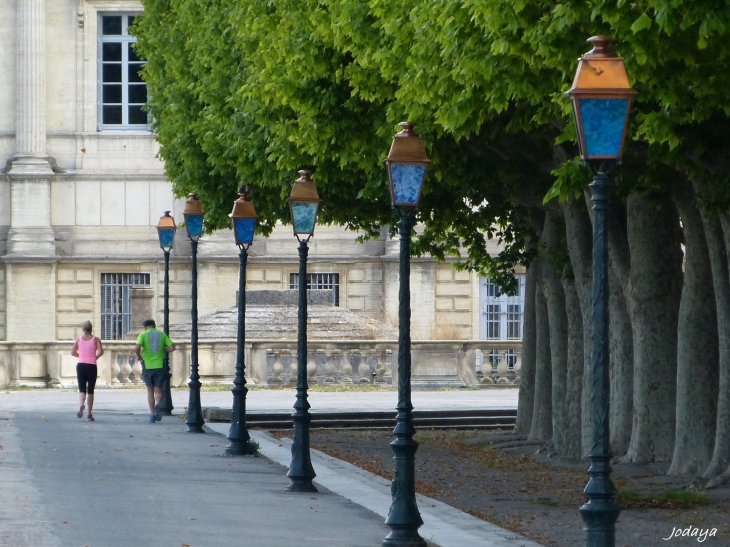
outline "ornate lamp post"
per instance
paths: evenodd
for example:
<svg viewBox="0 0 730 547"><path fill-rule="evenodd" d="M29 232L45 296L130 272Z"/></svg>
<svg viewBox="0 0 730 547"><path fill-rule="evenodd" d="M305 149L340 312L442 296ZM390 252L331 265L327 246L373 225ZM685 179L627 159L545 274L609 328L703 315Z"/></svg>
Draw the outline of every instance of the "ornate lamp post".
<svg viewBox="0 0 730 547"><path fill-rule="evenodd" d="M246 292L246 273L248 254L248 249L252 244L255 226L258 218L253 203L248 200L249 187L240 187L239 192L240 197L234 203L233 212L229 215L232 219L235 241L240 250L238 316L236 375L232 389L233 397L233 403L230 427L228 437L230 443L225 449L226 455L240 455L249 454L248 443L250 437L246 425L246 396L247 392L245 376L245 318Z"/></svg>
<svg viewBox="0 0 730 547"><path fill-rule="evenodd" d="M299 179L295 180L289 200L294 235L299 242L299 295L297 361L297 391L292 418L294 423L294 436L292 448L292 461L287 475L291 480L288 490L298 492L317 492L312 480L316 475L311 464L309 429L311 417L308 411L310 407L307 398L307 269L308 241L313 235L320 201L315 184L310 178L311 171L301 170Z"/></svg>
<svg viewBox="0 0 730 547"><path fill-rule="evenodd" d="M615 547L615 526L620 510L614 502L615 488L611 480L609 420L610 389L608 355L608 251L606 221L606 212L611 182L615 175L616 166L622 155L631 103L636 92L630 87L623 60L610 50L610 37L597 36L589 39L595 48L580 58L573 86L567 93L572 101L581 154L587 164L592 160L602 160L591 186L594 215L593 234L593 248L592 369L592 386L591 408L593 419L593 446L590 454L589 481L584 491L589 501L579 509L586 525L586 547Z"/></svg>
<svg viewBox="0 0 730 547"><path fill-rule="evenodd" d="M423 523L417 507L415 492L415 454L419 445L413 438L415 431L413 425L411 395L410 280L410 242L414 219L415 208L419 205L422 187L430 161L427 156L422 140L413 130L413 123L402 122L402 131L395 136L386 162L388 169L392 204L399 218L398 226L400 235L398 380L397 424L393 434L397 437L391 444L395 462L394 478L392 482L392 503L385 523L392 529L383 542L383 546L414 547L426 547L426 541L418 534L418 529Z"/></svg>
<svg viewBox="0 0 730 547"><path fill-rule="evenodd" d="M174 220L170 215L170 211L165 211L163 216L160 219L157 226L159 242L164 254L165 265L164 274L163 319L163 329L165 334L169 334L169 261L170 253L174 245L174 241L176 230L176 225ZM173 406L170 385L172 375L169 366L169 353L164 353L164 362L165 386L158 408L161 413L168 416L172 414Z"/></svg>
<svg viewBox="0 0 730 547"><path fill-rule="evenodd" d="M196 193L191 193L184 209L184 215L187 233L191 243L192 256L191 323L191 372L189 386L188 416L186 422L188 426L187 432L204 433L203 427L204 421L202 414L200 395L200 381L198 361L198 330L197 321L198 317L197 304L197 249L198 241L203 231L203 225L204 211Z"/></svg>

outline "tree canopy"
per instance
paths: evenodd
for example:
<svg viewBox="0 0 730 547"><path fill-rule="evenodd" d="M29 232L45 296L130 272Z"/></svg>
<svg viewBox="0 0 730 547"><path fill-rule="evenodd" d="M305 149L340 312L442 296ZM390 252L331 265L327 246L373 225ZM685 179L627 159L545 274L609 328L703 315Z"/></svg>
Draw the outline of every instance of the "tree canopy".
<svg viewBox="0 0 730 547"><path fill-rule="evenodd" d="M576 162L575 134L564 92L569 87L579 55L586 51L585 39L598 33L612 36L638 92L624 172L625 189L666 190L668 168L712 181L716 201L727 178L728 89L730 77L723 69L730 46L726 40L730 8L706 0L529 2L509 0L386 0L209 0L144 0L145 13L134 26L149 88L149 107L167 173L178 196L196 190L206 208L209 229L224 227L238 184L250 185L261 220L260 233L268 234L277 220L289 221L285 199L300 168L312 169L323 201L319 220L374 234L392 221L384 160L398 121L416 121L432 162L417 219L424 227L413 250L441 258L467 251L462 264L506 282L515 264L529 260L524 241L532 235L525 211L549 197L566 197L585 186L589 173ZM495 258L486 254L485 237L502 240L505 249Z"/></svg>

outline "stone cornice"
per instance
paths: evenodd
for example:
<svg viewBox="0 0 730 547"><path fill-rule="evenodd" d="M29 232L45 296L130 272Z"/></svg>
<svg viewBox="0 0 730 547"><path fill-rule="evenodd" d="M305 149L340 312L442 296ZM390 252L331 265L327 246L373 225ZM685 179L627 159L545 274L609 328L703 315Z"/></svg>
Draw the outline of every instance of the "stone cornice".
<svg viewBox="0 0 730 547"><path fill-rule="evenodd" d="M8 264L50 264L59 262L60 257L56 256L32 256L16 254L9 254L0 256L0 262Z"/></svg>
<svg viewBox="0 0 730 547"><path fill-rule="evenodd" d="M101 182L99 181L113 181L117 182L132 181L150 181L155 182L159 181L166 182L168 181L163 173L120 173L98 172L83 172L68 170L62 173L58 173L54 178L57 181L67 181L72 180Z"/></svg>

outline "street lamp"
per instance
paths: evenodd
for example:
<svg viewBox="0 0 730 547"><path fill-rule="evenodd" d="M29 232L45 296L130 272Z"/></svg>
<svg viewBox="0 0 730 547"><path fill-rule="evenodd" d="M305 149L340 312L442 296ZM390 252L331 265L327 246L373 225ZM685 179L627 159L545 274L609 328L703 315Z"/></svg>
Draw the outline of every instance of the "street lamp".
<svg viewBox="0 0 730 547"><path fill-rule="evenodd" d="M421 138L414 132L412 123L402 122L402 131L394 137L386 162L388 170L392 204L399 218L398 226L400 235L399 294L398 392L397 423L394 432L396 438L391 444L395 462L394 478L392 482L392 503L385 523L392 529L383 542L383 546L412 547L426 547L426 541L418 534L418 529L423 523L417 506L415 488L415 454L419 445L413 438L414 433L411 397L410 276L410 242L415 209L420 203L423 182L430 162Z"/></svg>
<svg viewBox="0 0 730 547"><path fill-rule="evenodd" d="M169 261L170 253L174 245L174 241L176 230L176 225L173 217L170 216L170 211L165 211L163 216L159 220L157 227L159 243L164 253L165 266L164 271L163 324L164 334L169 335ZM170 370L169 361L169 353L164 353L164 367L165 383L161 400L158 405L158 409L161 414L168 416L172 414L173 406L170 385L172 375Z"/></svg>
<svg viewBox="0 0 730 547"><path fill-rule="evenodd" d="M287 475L291 481L287 489L296 492L316 492L317 488L313 485L312 480L316 475L311 464L309 429L311 417L308 411L310 407L307 398L307 269L308 241L313 235L320 201L315 184L310 177L311 171L301 170L299 179L295 181L288 201L290 208L294 235L299 242L299 295L297 361L297 392L292 417L294 424L294 437L292 447L292 460Z"/></svg>
<svg viewBox="0 0 730 547"><path fill-rule="evenodd" d="M602 160L591 186L594 215L593 232L593 264L592 349L591 353L593 390L591 400L593 435L593 446L590 454L589 481L584 491L589 500L579 509L585 523L586 547L615 547L615 525L621 509L614 503L615 488L611 480L609 416L610 385L608 355L609 338L608 333L609 316L608 303L608 252L606 214L611 182L615 175L617 164L621 157L626 136L629 111L635 91L630 87L623 60L610 50L610 37L597 36L589 39L595 48L580 58L573 86L567 93L572 102L581 155L587 164L592 160Z"/></svg>
<svg viewBox="0 0 730 547"><path fill-rule="evenodd" d="M249 187L240 187L239 192L239 198L235 201L232 213L228 216L232 218L235 241L240 250L238 315L236 374L232 390L233 396L233 403L231 421L228 437L230 443L225 449L226 455L242 455L251 453L248 447L248 442L250 438L246 425L246 396L247 392L245 376L245 318L246 292L246 271L248 255L248 249L252 244L255 226L258 218L253 203L248 200Z"/></svg>
<svg viewBox="0 0 730 547"><path fill-rule="evenodd" d="M197 322L198 318L197 301L197 251L198 241L203 231L203 225L204 211L196 193L190 193L183 212L188 236L191 242L192 258L191 321L191 372L189 385L189 393L188 414L186 422L188 426L187 432L204 433L203 427L204 421L201 408L200 393L201 384L199 380L198 349L198 331Z"/></svg>

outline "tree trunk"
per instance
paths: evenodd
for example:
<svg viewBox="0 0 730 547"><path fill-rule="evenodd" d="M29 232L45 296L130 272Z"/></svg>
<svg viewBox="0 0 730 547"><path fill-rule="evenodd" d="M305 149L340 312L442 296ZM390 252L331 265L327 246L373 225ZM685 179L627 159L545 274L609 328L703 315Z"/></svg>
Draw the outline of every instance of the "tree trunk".
<svg viewBox="0 0 730 547"><path fill-rule="evenodd" d="M730 216L723 215L722 222L717 218L702 212L703 222L712 269L716 305L719 346L719 371L717 417L713 455L711 461L703 475L703 479L708 480L707 487L718 486L730 481L730 283L730 278L727 249L727 244L730 244ZM723 240L723 230L727 236Z"/></svg>
<svg viewBox="0 0 730 547"><path fill-rule="evenodd" d="M582 459L583 455L581 434L582 430L581 418L582 414L582 383L584 364L584 351L583 320L581 307L574 279L563 279L568 327L566 402L565 432L563 436L564 447L562 457L578 460Z"/></svg>
<svg viewBox="0 0 730 547"><path fill-rule="evenodd" d="M543 232L543 243L547 252L541 256L541 286L546 299L548 318L550 356L552 383L552 418L553 440L554 447L559 456L564 454L564 439L566 427L565 419L566 399L568 328L565 301L565 295L562 283L561 274L558 270L559 263L555 263L553 257L559 257L565 255L564 242L564 237L565 230L562 218L556 214L550 214L546 216Z"/></svg>
<svg viewBox="0 0 730 547"><path fill-rule="evenodd" d="M630 248L630 277L628 303L634 337L634 406L632 435L625 461L638 463L670 460L673 454L675 431L675 409L677 362L677 326L682 277L682 256L680 244L680 226L677 211L671 201L654 205L634 192L627 199L627 229Z"/></svg>
<svg viewBox="0 0 730 547"><path fill-rule="evenodd" d="M717 318L712 280L712 270L701 216L699 211L693 203L694 193L688 182L678 186L675 192L675 202L679 210L683 226L685 249L685 270L679 311L677 357L676 433L673 459L668 475L699 474L706 469L712 457L715 435L717 401L718 359Z"/></svg>
<svg viewBox="0 0 730 547"><path fill-rule="evenodd" d="M580 403L579 409L581 420L579 426L582 458L588 457L593 445L592 414L591 410L592 368L591 358L592 308L592 225L587 204L583 201L572 198L561 203L566 225L566 237L567 245L575 280L575 287L580 305L582 323L583 345L583 366L576 381L581 381L581 392L578 400L573 403Z"/></svg>
<svg viewBox="0 0 730 547"><path fill-rule="evenodd" d="M623 290L612 264L609 268L609 357L611 392L609 421L611 450L614 455L626 455L631 437L632 425L633 395L633 349L632 330Z"/></svg>
<svg viewBox="0 0 730 547"><path fill-rule="evenodd" d="M535 385L535 395L532 424L528 440L549 440L552 436L551 390L552 386L550 352L550 345L547 304L542 289L538 286L536 290L535 306L536 328L536 362Z"/></svg>
<svg viewBox="0 0 730 547"><path fill-rule="evenodd" d="M527 268L525 286L525 300L520 381L517 418L514 432L524 434L529 434L532 424L535 393L536 328L535 304L537 279L539 272L535 262Z"/></svg>

